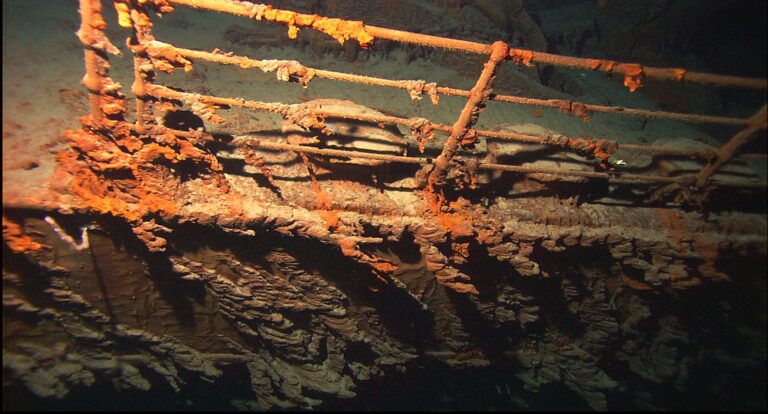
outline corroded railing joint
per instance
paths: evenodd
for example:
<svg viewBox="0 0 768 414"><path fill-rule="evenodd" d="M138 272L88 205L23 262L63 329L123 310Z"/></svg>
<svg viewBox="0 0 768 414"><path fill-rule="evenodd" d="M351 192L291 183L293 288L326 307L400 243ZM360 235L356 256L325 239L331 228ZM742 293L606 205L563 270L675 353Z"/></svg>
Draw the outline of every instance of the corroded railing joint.
<svg viewBox="0 0 768 414"><path fill-rule="evenodd" d="M430 174L428 181L430 185L442 184L446 176L449 164L460 142L468 133L470 129L477 121L480 112L484 109L486 101L492 92L493 85L498 67L507 59L508 46L504 42L498 41L492 45L492 52L481 73L475 85L470 91L470 95L457 121L454 125L441 153L435 161L435 167Z"/></svg>

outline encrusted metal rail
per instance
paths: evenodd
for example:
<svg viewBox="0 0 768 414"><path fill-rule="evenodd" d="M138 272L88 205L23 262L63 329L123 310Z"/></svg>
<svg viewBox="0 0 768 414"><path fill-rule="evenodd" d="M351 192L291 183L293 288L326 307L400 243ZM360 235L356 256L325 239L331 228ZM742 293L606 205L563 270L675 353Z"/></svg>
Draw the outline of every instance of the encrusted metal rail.
<svg viewBox="0 0 768 414"><path fill-rule="evenodd" d="M723 407L750 407L760 394L742 404L746 393L717 393L764 380L764 283L767 227L764 205L750 201L767 186L746 170L720 170L735 158L766 157L741 153L766 127L766 107L746 119L594 105L566 100L543 100L494 93L493 86L499 65L545 63L622 75L630 92L641 86L643 78L765 89L766 81L569 57L406 32L233 0L115 0L119 25L131 33L126 45L133 55L135 114L130 114L120 85L109 78L107 55L121 53L107 38L100 0L79 0L90 116L80 117L81 127L62 134L68 148L56 154L57 167L44 187L4 193L3 235L4 243L4 370L12 391L61 408L64 396L81 404L83 390L104 393L105 406L125 398L156 408L198 407L255 410L402 407L385 400L409 387L420 407L451 408L455 401L479 401L479 409L536 409L554 393L566 396L558 405L596 409L680 408L676 400L704 395L725 396ZM420 80L391 80L307 67L295 61L259 60L224 52L181 49L153 38L151 14L173 12L172 5L202 8L287 25L289 39L305 29L319 30L343 44L351 39L366 48L381 38L487 56L471 91ZM468 98L452 124L438 124L424 118L385 115L345 101L327 100L293 104L191 93L156 82L155 71L195 70L193 59L275 72L278 80L308 86L314 77L400 89L439 106L441 94ZM671 148L551 134L536 135L474 129L482 109L489 100L554 108L585 119L593 112L735 126L740 129L726 145L708 150ZM197 122L182 107L210 124L228 120L227 108L267 112L282 118L281 133L263 126L217 130L178 126ZM646 167L619 167L618 149L654 155ZM701 170L677 176L669 158L706 160ZM499 161L535 145L532 154L547 153L530 166ZM411 375L446 378L428 399ZM394 125L407 127L418 143L420 154L412 150ZM488 138L488 153L469 152L480 137ZM443 146L434 143L435 132L448 135ZM499 139L532 145L498 145ZM468 388L467 374L481 380ZM745 346L729 347L723 336Z"/></svg>
<svg viewBox="0 0 768 414"><path fill-rule="evenodd" d="M625 85L632 91L641 86L644 77L662 80L759 89L766 89L766 80L693 72L678 68L656 68L607 60L577 58L508 47L502 41L489 45L366 25L362 22L311 15L276 9L271 6L233 0L157 0L137 3L119 0L115 2L121 26L134 29L129 45L135 56L135 81L132 89L137 99L137 132L143 133L151 105L160 100L181 101L188 104L205 119L219 119L214 113L217 108L237 106L257 110L274 112L289 118L289 112L307 109L299 106L184 93L153 83L155 69L171 72L176 69L192 70L192 58L266 71L277 70L279 79L308 85L314 76L343 81L404 89L416 100L426 92L434 104L439 104L439 94L468 97L468 101L459 118L453 126L432 123L422 118L404 118L391 116L351 114L324 110L314 110L301 116L313 118L314 125L329 117L377 123L390 123L408 126L421 141L434 131L449 133L448 138L431 174L430 185L442 184L448 170L456 167L452 161L459 145L472 145L478 136L526 143L550 145L596 158L606 165L610 163L610 155L618 149L646 153L700 158L709 162L701 174L678 177L645 176L612 172L555 170L547 171L556 177L585 176L615 180L617 176L629 180L677 184L695 189L721 185L746 187L765 186L765 183L745 182L741 184L708 180L722 165L735 157L764 158L765 154L739 154L743 144L726 146L718 152L620 143L614 141L546 135L540 136L472 129L487 100L555 108L586 118L589 111L624 115L739 126L746 129L736 136L750 135L766 128L765 119L757 117L745 119L606 106L563 100L545 100L492 93L491 85L496 67L506 60L527 65L541 63L625 75ZM259 20L275 21L287 25L289 38L296 38L300 29L309 28L326 33L341 43L353 39L367 49L377 38L470 53L485 54L490 58L472 91L450 88L419 80L391 80L305 67L298 62L258 60L217 51L207 52L181 48L155 40L152 34L148 9L163 13L173 11L172 4L206 9ZM81 9L84 24L81 33L101 38L81 38L86 46L87 72L84 81L90 93L92 119L97 120L122 115L118 108L105 101L110 94L119 93L117 86L97 87L106 83L104 62L94 62L94 50L118 52L103 35L99 1L84 1ZM541 171L522 167L487 164L482 168L522 172ZM389 157L392 162L421 163L425 158L407 162L406 157ZM695 185L690 187L694 175Z"/></svg>
<svg viewBox="0 0 768 414"><path fill-rule="evenodd" d="M493 93L489 85L496 66L507 60L528 65L540 63L625 75L625 85L632 91L641 86L643 78L760 89L766 88L766 80L692 72L678 68L656 68L607 60L576 58L507 47L502 42L494 45L444 38L366 25L362 22L323 17L276 9L270 6L232 0L170 0L149 2L158 12L172 11L171 4L207 9L257 20L276 21L287 25L289 38L295 38L300 29L309 28L327 33L341 43L354 38L366 49L377 38L470 53L485 54L491 57L476 87L470 91L441 86L421 80L392 80L306 67L295 61L258 60L219 51L207 52L181 48L155 40L149 29L148 15L139 8L131 8L127 2L117 2L122 26L133 27L137 44L131 47L137 55L136 65L152 63L159 69L169 71L179 68L192 69L191 58L266 71L277 70L279 80L297 82L306 87L313 77L403 89L415 99L421 99L421 94L428 94L434 104L439 104L439 94L468 97L467 105L454 126L435 124L421 118L404 118L391 116L351 114L324 110L310 111L317 123L324 117L349 119L366 122L399 124L410 127L421 140L434 131L449 133L441 155L435 161L430 185L441 184L451 164L459 144L471 144L478 136L534 144L551 145L597 158L602 162L610 162L610 155L618 149L650 154L692 157L710 161L707 166L710 176L732 157L765 158L765 154L741 154L733 150L726 160L715 151L671 148L646 145L623 144L613 141L545 135L541 136L472 129L486 100L554 108L588 119L590 111L621 115L740 126L754 132L766 127L753 118L747 119L597 105L567 100L546 100ZM169 99L194 105L210 118L217 107L240 107L278 113L286 117L290 110L298 110L299 106L184 93L152 84L153 74L137 69L134 90L143 107L157 99ZM637 174L619 174L625 180L690 185L693 175L681 177L644 176ZM585 176L615 180L616 172L548 171L556 177ZM743 185L705 180L710 187L723 185L747 187L764 186L764 183L744 182ZM528 173L529 167L495 165L483 168ZM403 157L387 157L390 162L415 163ZM694 188L703 188L700 178ZM139 116L139 131L143 116Z"/></svg>

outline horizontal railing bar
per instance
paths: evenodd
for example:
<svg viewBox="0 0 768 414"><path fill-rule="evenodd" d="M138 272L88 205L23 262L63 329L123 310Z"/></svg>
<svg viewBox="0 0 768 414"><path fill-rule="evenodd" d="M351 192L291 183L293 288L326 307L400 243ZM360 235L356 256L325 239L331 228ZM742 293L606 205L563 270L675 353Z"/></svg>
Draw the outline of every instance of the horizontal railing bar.
<svg viewBox="0 0 768 414"><path fill-rule="evenodd" d="M753 78L688 71L680 68L658 68L641 65L643 76L660 80L697 83L714 85L755 89L768 89L768 80L761 78ZM575 69L595 70L605 63L610 63L610 72L625 75L637 65L597 59L572 57L522 49L512 49L510 53L531 54L530 62L548 64Z"/></svg>
<svg viewBox="0 0 768 414"><path fill-rule="evenodd" d="M373 37L406 43L472 53L491 55L491 45L487 44L416 33L366 25L363 30ZM681 81L714 85L758 89L768 89L768 80L759 78L752 78L687 71L679 68L659 68L642 66L642 76L663 80ZM596 70L601 67L609 67L611 73L630 74L638 65L595 59L566 56L523 49L510 49L510 53L526 57L526 63L541 63L577 69ZM216 11L251 18L255 15L253 13L254 7L261 7L252 3L228 0L169 0L170 3ZM282 22L296 26L296 20L288 19ZM297 13L301 16L312 16Z"/></svg>
<svg viewBox="0 0 768 414"><path fill-rule="evenodd" d="M355 158L370 159L412 164L430 164L434 163L434 158L414 157L370 153L355 151L331 149L271 142L245 135L235 137L236 143L239 138L243 144L251 147L275 150L301 152L311 154L345 158ZM617 174L557 168L546 168L490 163L479 163L477 169L482 170L504 171L528 174L546 174L567 177L577 177L606 179L610 181L637 181L651 183L670 183L678 181L678 177L673 177L625 173ZM742 183L724 182L719 182L715 185L727 186L763 188L767 185L764 183L754 183L746 182Z"/></svg>
<svg viewBox="0 0 768 414"><path fill-rule="evenodd" d="M292 104L270 103L240 99L225 98L181 92L159 85L152 85L146 90L149 94L156 97L176 100L199 99L210 104L242 107L269 112L278 113L292 106ZM356 120L364 122L397 124L409 127L414 124L415 119L404 118L386 115L366 114L355 114L319 109L315 109L314 113L320 116ZM667 155L686 156L707 159L711 157L715 150L709 151L629 144L619 144L618 149L630 151L660 155ZM547 142L544 137L510 132L499 132L484 130L477 130L478 135L488 138L502 139L541 145L554 145ZM450 132L452 126L439 124L431 124L432 128L437 131ZM755 158L759 158L760 154L755 154Z"/></svg>
<svg viewBox="0 0 768 414"><path fill-rule="evenodd" d="M426 157L414 157L323 148L266 141L249 135L234 136L233 144L278 151L290 151L341 158L356 158L380 160L401 163L425 165L434 163L434 159ZM605 179L615 183L636 182L651 184L656 183L674 183L681 177L675 177L622 173L613 173L595 172L556 168L545 168L480 162L476 167L481 170L505 171L526 174L547 174L559 177L579 177ZM714 186L745 188L764 188L768 185L764 182L731 182L713 181ZM201 133L176 130L164 127L157 127L171 132L181 137L190 138L199 138ZM204 133L203 138L213 142L217 140L211 136Z"/></svg>
<svg viewBox="0 0 768 414"><path fill-rule="evenodd" d="M669 119L687 122L693 122L743 126L747 125L747 119L706 115L657 111L616 106L608 106L588 104L580 102L556 99L541 99L499 94L492 94L488 99L503 102L558 109L565 105L582 105L586 110L590 111L649 118ZM415 80L394 80L319 69L304 66L305 68L314 71L314 76L327 79L351 82L360 84L398 88L407 90L410 82L415 82ZM160 42L156 43L173 47L183 57L242 67L250 67L261 68L267 65L268 61L252 59L242 56L232 56L224 54L193 50L173 46ZM437 86L435 91L441 94L464 97L469 97L470 91L466 90Z"/></svg>

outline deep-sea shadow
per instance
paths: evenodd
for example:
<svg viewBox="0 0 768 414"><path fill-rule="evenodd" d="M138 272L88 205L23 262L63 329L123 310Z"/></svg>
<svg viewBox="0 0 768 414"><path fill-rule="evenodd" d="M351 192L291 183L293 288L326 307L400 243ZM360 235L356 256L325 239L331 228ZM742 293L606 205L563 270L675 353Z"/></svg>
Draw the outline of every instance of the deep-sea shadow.
<svg viewBox="0 0 768 414"><path fill-rule="evenodd" d="M432 324L431 315L423 310L418 302L404 291L394 286L387 286L375 293L369 291L367 281L375 279L371 269L344 256L332 246L326 245L314 240L285 236L272 231L261 232L258 238L230 234L213 228L187 223L177 228L172 238L172 243L179 252L194 250L205 246L218 251L229 250L239 262L244 264L253 263L266 271L274 265L263 257L271 251L283 249L297 260L300 268L311 274L317 274L343 293L356 306L368 306L376 310L382 324L386 331L398 340L420 349L430 340L432 333ZM205 238L199 236L206 232Z"/></svg>

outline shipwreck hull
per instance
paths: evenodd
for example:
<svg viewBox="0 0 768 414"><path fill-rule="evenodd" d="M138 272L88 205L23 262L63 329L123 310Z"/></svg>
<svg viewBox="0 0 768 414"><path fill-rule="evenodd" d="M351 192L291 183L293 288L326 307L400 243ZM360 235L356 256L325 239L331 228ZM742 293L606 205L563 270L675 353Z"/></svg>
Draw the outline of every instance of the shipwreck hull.
<svg viewBox="0 0 768 414"><path fill-rule="evenodd" d="M333 229L316 211L244 202L215 208L239 213L213 216L199 202L162 221L165 252L150 253L144 235L137 239L126 220L92 214L52 215L75 240L63 240L41 211L8 210L8 219L19 224L36 249L13 253L7 246L4 273L4 362L12 386L41 397L50 404L85 404L76 397L91 387L111 383L119 396L143 395L125 402L135 408L148 408L160 395L169 409L186 405L263 409L281 407L452 407L455 401L469 408L676 407L657 392L660 387L673 387L677 395L695 396L705 406L730 406L733 396L701 386L700 377L718 369L731 370L734 363L757 383L764 381L765 347L759 328L765 324L766 216L743 213L702 214L663 209L638 209L600 205L568 205L554 198L499 201L487 208L475 208L461 237L422 217L338 212ZM441 378L434 395L408 401L406 385L433 381L436 374ZM81 229L86 228L89 245L82 249ZM463 286L474 286L478 294L468 294ZM212 399L217 388L227 397ZM546 395L558 395L558 404Z"/></svg>
<svg viewBox="0 0 768 414"><path fill-rule="evenodd" d="M130 36L126 44L134 59L131 112L122 85L109 78L107 55L122 53L107 38L99 0L80 0L82 23L78 36L84 47L89 110L76 130L66 130L59 141L67 145L43 179L17 182L3 190L3 329L4 409L287 409L765 409L767 236L765 185L743 162L761 155L743 153L754 136L766 133L766 107L746 119L586 104L569 100L528 98L494 93L493 86L501 64L554 65L623 76L625 86L634 93L646 78L765 90L765 80L548 54L513 48L502 41L486 44L412 33L232 0L116 1L118 23ZM155 40L149 15L172 12L175 4L288 25L289 39L311 29L341 45L352 39L365 49L380 40L409 44L409 59L419 57L414 45L471 53L489 58L470 91L417 80L393 80L308 68L296 61L256 60L215 49L210 52L178 48ZM193 59L277 73L277 80L308 86L314 77L402 89L414 102L425 97L436 107L442 94L468 98L453 126L388 114L349 101L328 99L289 104L198 94L158 84L155 72L193 71ZM505 123L486 130L472 128L489 100L554 109L587 120L594 113L738 126L739 130L723 147L682 145L674 138L660 145L638 145L588 137L569 137L536 125ZM261 37L242 28L227 31L228 42L250 44ZM266 112L265 117L230 117L238 109ZM617 159L622 150L643 155L635 158ZM520 9L515 20L531 23ZM41 165L25 163L25 172Z"/></svg>

